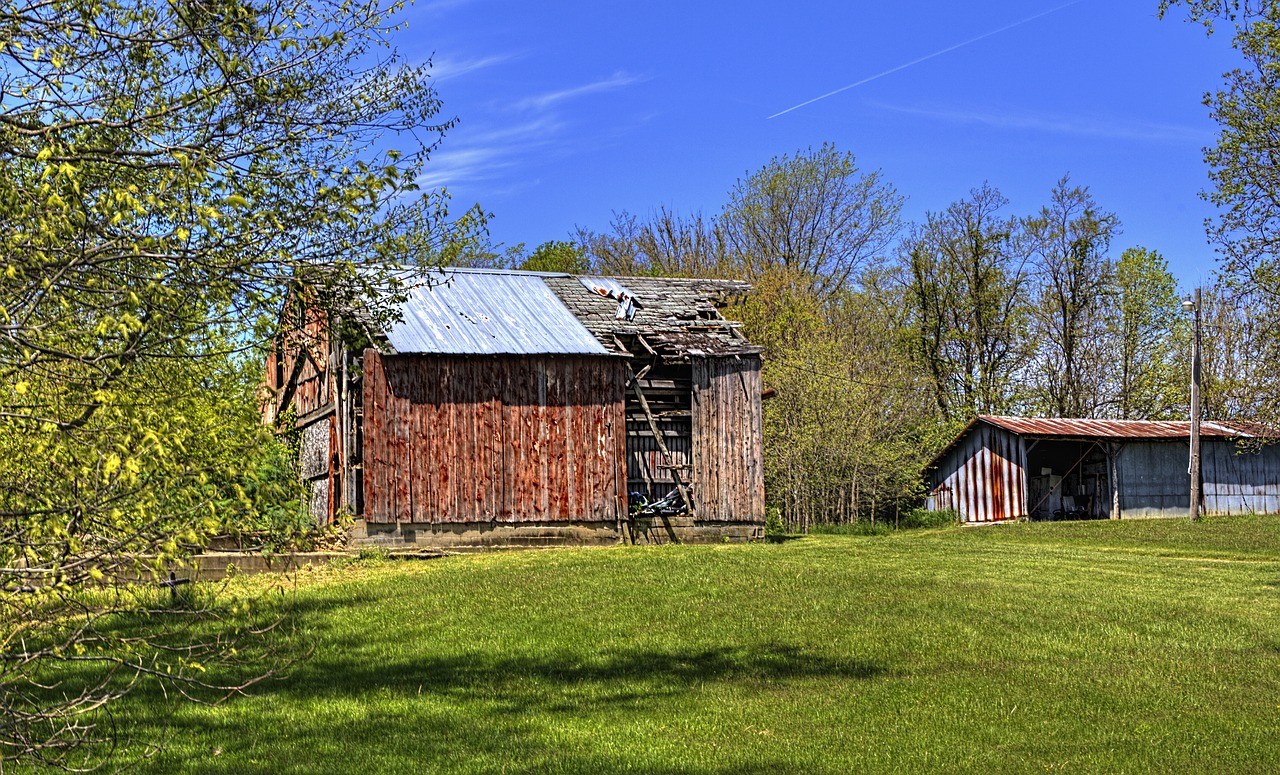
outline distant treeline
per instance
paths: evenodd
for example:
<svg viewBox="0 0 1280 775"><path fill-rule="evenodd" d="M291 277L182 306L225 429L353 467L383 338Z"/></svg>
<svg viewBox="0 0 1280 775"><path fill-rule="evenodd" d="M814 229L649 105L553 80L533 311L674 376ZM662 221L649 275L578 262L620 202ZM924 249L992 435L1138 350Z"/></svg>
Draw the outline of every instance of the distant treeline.
<svg viewBox="0 0 1280 775"><path fill-rule="evenodd" d="M879 173L860 170L853 155L828 145L777 158L733 184L716 216L659 210L643 217L621 211L605 231L579 230L572 241L546 243L533 251L465 248L454 260L541 270L748 279L755 293L725 314L742 321L752 341L767 348L763 380L777 395L765 404L767 496L790 526L887 520L920 501L922 469L941 446L977 413L1154 420L1188 416L1191 321L1181 308L1181 295L1164 258L1152 248L1116 245L1121 219L1095 202L1088 188L1063 177L1048 192L1047 201L1036 213L1013 214L997 188L985 183L917 224L901 219L903 197ZM1209 289L1205 298L1206 415L1225 419L1255 414L1263 340L1248 293Z"/></svg>

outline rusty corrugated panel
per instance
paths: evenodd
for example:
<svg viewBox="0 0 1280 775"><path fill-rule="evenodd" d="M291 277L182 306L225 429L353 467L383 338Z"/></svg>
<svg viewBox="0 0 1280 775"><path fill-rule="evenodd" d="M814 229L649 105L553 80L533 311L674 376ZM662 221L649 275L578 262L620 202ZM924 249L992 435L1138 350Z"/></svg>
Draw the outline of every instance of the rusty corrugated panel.
<svg viewBox="0 0 1280 775"><path fill-rule="evenodd" d="M955 509L963 522L975 523L1001 521L1026 516L1025 473L1025 447L1020 436L995 426L982 424L975 427L950 448L935 470L932 493L934 509Z"/></svg>
<svg viewBox="0 0 1280 775"><path fill-rule="evenodd" d="M1190 423L1186 421L1107 420L1073 418L1032 418L982 415L979 420L1022 435L1116 440L1121 439L1166 439L1187 438L1190 434ZM1207 437L1236 437L1252 435L1231 424L1213 422L1201 422L1201 435Z"/></svg>
<svg viewBox="0 0 1280 775"><path fill-rule="evenodd" d="M451 269L418 277L402 277L408 299L398 307L403 319L385 325L384 335L397 352L466 355L590 354L603 356L609 353L536 274Z"/></svg>

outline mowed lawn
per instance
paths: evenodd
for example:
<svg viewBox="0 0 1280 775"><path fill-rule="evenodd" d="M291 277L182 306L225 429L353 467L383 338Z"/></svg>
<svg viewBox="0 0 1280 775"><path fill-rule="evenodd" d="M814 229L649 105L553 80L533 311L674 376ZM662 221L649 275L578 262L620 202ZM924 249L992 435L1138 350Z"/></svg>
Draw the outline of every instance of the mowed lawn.
<svg viewBox="0 0 1280 775"><path fill-rule="evenodd" d="M923 531L871 537L817 536L776 544L553 550L461 556L431 561L372 561L300 574L293 601L315 655L287 676L215 708L181 705L173 709L130 699L122 719L167 737L168 750L142 768L152 772L731 773L804 772L1280 772L1280 518L1244 517L1193 523L1165 521L1035 524Z"/></svg>

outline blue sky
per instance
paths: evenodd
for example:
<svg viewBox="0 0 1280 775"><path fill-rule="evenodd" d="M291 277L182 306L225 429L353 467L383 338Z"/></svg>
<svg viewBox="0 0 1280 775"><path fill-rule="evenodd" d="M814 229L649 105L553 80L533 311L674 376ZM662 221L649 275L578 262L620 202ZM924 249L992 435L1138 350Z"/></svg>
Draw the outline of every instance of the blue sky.
<svg viewBox="0 0 1280 775"><path fill-rule="evenodd" d="M904 216L918 221L988 180L1010 200L1008 214L1034 213L1063 174L1090 188L1099 205L1118 214L1124 229L1112 253L1137 244L1162 252L1184 288L1209 280L1214 254L1204 239L1203 221L1212 211L1198 194L1208 183L1201 153L1216 132L1201 99L1238 60L1225 35L1206 38L1203 29L1176 18L1156 19L1156 0L992 0L988 2L686 2L430 0L409 9L409 26L393 39L401 54L416 62L430 57L444 115L460 119L428 163L423 184L448 187L458 211L477 202L492 213L491 238L507 245L569 238L576 225L604 231L615 210L644 215L660 207L714 215L734 182L777 156L827 142L854 154L863 170L878 170L908 199Z"/></svg>

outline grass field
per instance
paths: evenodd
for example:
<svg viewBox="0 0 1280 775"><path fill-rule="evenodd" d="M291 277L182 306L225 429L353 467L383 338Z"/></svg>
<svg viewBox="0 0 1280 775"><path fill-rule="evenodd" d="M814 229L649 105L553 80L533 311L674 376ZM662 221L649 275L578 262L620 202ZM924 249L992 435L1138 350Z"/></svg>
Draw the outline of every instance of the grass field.
<svg viewBox="0 0 1280 775"><path fill-rule="evenodd" d="M155 772L668 772L672 773L871 772L1276 772L1280 759L1280 518L1248 517L1192 523L1165 521L1037 524L911 532L869 537L822 536L775 544L542 551L465 556L425 562L369 561L300 575L294 613L316 653L287 677L218 707L160 706L139 695L124 708L124 720L168 737L168 750L143 768Z"/></svg>

